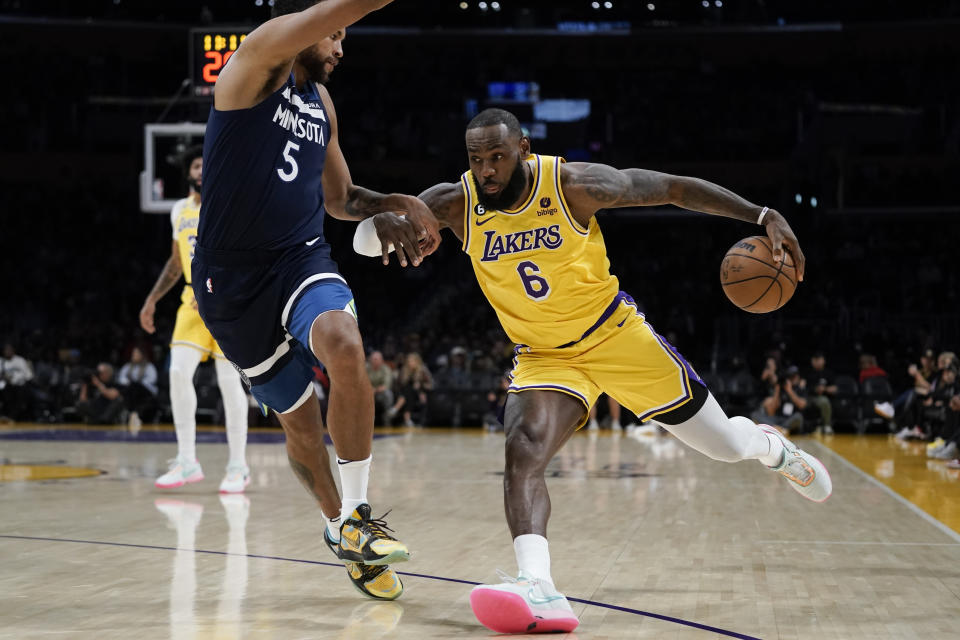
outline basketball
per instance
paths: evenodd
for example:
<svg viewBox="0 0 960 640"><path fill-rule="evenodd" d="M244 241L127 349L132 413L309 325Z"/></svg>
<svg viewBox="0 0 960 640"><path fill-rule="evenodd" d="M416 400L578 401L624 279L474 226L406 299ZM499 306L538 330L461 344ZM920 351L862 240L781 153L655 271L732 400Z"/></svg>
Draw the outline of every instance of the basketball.
<svg viewBox="0 0 960 640"><path fill-rule="evenodd" d="M721 264L720 277L724 293L734 305L745 311L752 313L766 313L779 309L793 296L797 282L797 274L793 256L785 249L783 264L777 265L773 259L771 239L761 236L751 236L738 242L728 250Z"/></svg>

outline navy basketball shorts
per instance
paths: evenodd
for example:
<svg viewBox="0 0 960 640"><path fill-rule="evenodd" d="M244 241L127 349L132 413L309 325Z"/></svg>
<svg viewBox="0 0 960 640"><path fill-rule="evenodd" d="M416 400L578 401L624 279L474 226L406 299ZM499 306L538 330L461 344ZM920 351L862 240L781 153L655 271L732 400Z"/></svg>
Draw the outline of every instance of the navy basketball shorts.
<svg viewBox="0 0 960 640"><path fill-rule="evenodd" d="M357 318L352 292L327 252L295 250L284 252L232 252L207 250L197 247L192 265L196 298L201 316L227 358L240 372L255 398L260 404L282 414L295 410L313 395L314 368L321 365L311 349L310 332L315 318L330 311L345 311Z"/></svg>

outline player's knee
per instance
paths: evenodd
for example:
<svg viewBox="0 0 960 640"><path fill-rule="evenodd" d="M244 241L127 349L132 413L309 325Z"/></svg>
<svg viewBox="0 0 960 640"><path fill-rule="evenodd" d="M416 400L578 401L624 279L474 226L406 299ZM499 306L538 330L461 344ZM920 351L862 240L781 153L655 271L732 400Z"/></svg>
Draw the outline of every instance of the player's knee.
<svg viewBox="0 0 960 640"><path fill-rule="evenodd" d="M548 457L546 443L532 430L525 425L521 424L509 430L506 440L506 473L511 476L520 473L527 473L546 466Z"/></svg>
<svg viewBox="0 0 960 640"><path fill-rule="evenodd" d="M176 364L171 364L169 371L169 380L171 389L180 389L184 388L188 385L192 384L192 380L188 378L188 374L186 369Z"/></svg>
<svg viewBox="0 0 960 640"><path fill-rule="evenodd" d="M364 352L361 338L358 331L354 327L350 329L345 328L319 333L315 331L313 335L313 345L318 357L328 369L339 368L347 366L355 366L364 362Z"/></svg>

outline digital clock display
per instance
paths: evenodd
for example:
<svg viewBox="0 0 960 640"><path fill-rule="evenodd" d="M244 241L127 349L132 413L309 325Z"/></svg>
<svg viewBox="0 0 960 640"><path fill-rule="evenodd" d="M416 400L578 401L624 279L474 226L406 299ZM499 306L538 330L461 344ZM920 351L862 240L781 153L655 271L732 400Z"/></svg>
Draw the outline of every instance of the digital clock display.
<svg viewBox="0 0 960 640"><path fill-rule="evenodd" d="M192 82L194 96L212 96L215 83L221 70L246 37L250 28L227 28L225 29L192 29L190 33L189 50L190 78Z"/></svg>

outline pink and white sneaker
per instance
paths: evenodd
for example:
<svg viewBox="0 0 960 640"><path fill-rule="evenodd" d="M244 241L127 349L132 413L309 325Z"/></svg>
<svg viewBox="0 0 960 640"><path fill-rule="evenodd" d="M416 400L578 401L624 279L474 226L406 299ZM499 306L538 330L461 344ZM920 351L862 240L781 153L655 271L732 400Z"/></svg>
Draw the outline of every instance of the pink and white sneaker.
<svg viewBox="0 0 960 640"><path fill-rule="evenodd" d="M557 591L551 583L519 575L516 579L500 573L505 582L494 585L478 585L471 590L470 601L472 609L479 622L496 633L515 634L558 632L569 632L578 627L579 621L565 596Z"/></svg>
<svg viewBox="0 0 960 640"><path fill-rule="evenodd" d="M202 481L204 477L200 464L196 461L188 461L180 456L176 458L169 460L169 468L168 472L158 478L155 482L155 487L163 489L169 489L182 487L186 484Z"/></svg>

